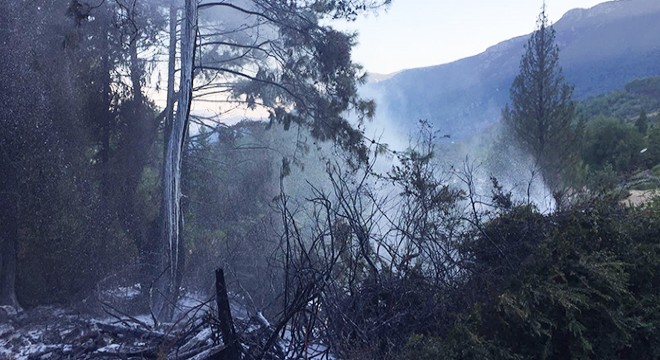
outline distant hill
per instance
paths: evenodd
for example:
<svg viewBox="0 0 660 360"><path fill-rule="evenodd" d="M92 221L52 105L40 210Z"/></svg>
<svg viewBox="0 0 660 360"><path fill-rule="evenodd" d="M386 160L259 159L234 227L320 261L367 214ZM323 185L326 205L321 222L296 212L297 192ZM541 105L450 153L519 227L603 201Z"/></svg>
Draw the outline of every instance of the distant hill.
<svg viewBox="0 0 660 360"><path fill-rule="evenodd" d="M387 80L397 75L400 72L393 72L395 73L386 74L372 73L368 73L368 81L371 83L376 83L382 81Z"/></svg>
<svg viewBox="0 0 660 360"><path fill-rule="evenodd" d="M521 36L498 44L478 55L447 64L402 71L389 78L370 83L363 90L365 95L375 98L379 105L377 117L398 123L401 129L412 129L420 118L433 122L437 130L461 138L490 127L499 120L501 109L508 101L510 85L517 73L519 64L528 36ZM575 86L574 97L579 100L623 88L625 84L634 79L660 75L660 0L628 0L607 2L588 9L577 9L569 11L555 25L561 61L566 79Z"/></svg>
<svg viewBox="0 0 660 360"><path fill-rule="evenodd" d="M631 122L637 119L643 111L648 116L656 116L660 110L660 77L652 77L643 79L634 80L625 85L624 89L619 89L603 94L586 99L578 103L578 111L585 120L591 120L599 116L617 118L624 121Z"/></svg>

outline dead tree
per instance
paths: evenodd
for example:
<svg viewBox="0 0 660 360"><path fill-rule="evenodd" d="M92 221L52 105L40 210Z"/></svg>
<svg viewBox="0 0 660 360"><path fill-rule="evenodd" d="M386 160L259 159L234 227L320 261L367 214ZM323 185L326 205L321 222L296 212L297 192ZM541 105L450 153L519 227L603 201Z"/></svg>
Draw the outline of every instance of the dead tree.
<svg viewBox="0 0 660 360"><path fill-rule="evenodd" d="M182 276L181 232L182 227L181 196L181 168L186 137L192 96L194 75L193 71L197 26L197 2L193 0L186 0L185 11L181 40L181 74L176 115L170 129L170 133L165 135L168 137L166 155L164 161L164 178L163 187L164 217L163 235L165 240L163 246L167 248L163 253L164 274L157 287L158 293L154 294L153 306L159 319L168 320L172 318Z"/></svg>
<svg viewBox="0 0 660 360"><path fill-rule="evenodd" d="M15 285L17 260L18 226L19 200L19 195L15 193L2 192L0 195L0 291L0 306L7 305L19 309L19 305L15 295Z"/></svg>

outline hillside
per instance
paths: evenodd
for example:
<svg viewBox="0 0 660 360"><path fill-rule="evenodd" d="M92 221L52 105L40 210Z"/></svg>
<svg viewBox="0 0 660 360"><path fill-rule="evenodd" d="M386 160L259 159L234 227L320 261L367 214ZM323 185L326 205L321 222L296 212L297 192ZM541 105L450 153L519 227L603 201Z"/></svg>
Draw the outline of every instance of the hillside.
<svg viewBox="0 0 660 360"><path fill-rule="evenodd" d="M402 71L388 79L368 84L363 90L365 95L375 98L379 105L379 118L399 123L402 129L409 129L415 126L418 119L426 119L433 123L438 130L459 137L484 129L498 121L501 108L506 104L510 85L518 70L519 61L528 37L526 35L505 41L488 49L484 53L448 64ZM579 100L599 95L622 87L631 80L652 76L660 75L660 2L656 0L609 1L589 9L576 9L568 12L555 25L562 66L568 82L575 85L574 97Z"/></svg>
<svg viewBox="0 0 660 360"><path fill-rule="evenodd" d="M629 122L637 118L643 112L650 116L657 114L660 109L660 77L651 77L653 78L640 79L634 80L626 84L623 89L619 89L583 100L578 105L578 110L581 116L587 120L600 116L615 118Z"/></svg>

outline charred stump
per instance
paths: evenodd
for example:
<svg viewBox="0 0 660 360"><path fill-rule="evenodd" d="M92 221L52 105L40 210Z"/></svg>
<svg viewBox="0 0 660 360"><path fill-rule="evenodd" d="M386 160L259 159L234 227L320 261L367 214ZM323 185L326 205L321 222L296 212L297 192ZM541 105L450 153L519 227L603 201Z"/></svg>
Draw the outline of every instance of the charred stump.
<svg viewBox="0 0 660 360"><path fill-rule="evenodd" d="M215 360L240 360L240 344L234 325L230 307L227 289L223 269L220 268L215 271L216 281L215 285L216 295L216 300L218 312L219 327L225 348L223 352L212 358Z"/></svg>

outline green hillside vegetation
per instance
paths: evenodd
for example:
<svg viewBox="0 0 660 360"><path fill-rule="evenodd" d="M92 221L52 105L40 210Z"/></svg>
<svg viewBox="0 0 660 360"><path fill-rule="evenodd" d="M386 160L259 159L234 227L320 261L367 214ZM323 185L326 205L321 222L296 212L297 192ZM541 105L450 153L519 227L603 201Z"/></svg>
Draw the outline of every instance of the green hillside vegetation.
<svg viewBox="0 0 660 360"><path fill-rule="evenodd" d="M623 90L618 90L584 100L579 104L578 111L583 117L590 119L600 116L619 118L627 121L631 121L639 117L641 113L656 114L660 107L660 77L653 77L644 79L635 80L628 83Z"/></svg>
<svg viewBox="0 0 660 360"><path fill-rule="evenodd" d="M579 115L586 122L581 155L583 168L582 173L586 178L587 183L600 188L622 186L629 189L647 190L659 187L660 161L660 123L658 113L660 106L660 77L635 80L627 84L623 90L619 90L583 101L578 106Z"/></svg>

